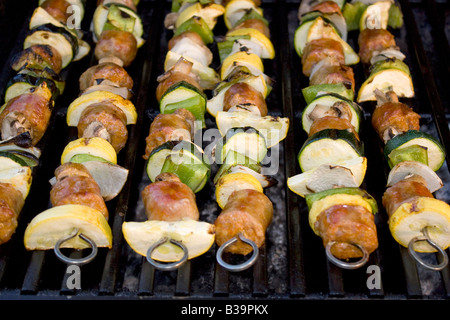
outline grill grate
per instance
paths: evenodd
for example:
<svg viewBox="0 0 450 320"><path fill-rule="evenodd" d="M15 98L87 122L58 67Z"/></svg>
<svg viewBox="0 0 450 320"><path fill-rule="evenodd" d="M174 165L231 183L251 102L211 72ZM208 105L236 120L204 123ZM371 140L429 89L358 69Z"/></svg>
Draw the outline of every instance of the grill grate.
<svg viewBox="0 0 450 320"><path fill-rule="evenodd" d="M78 77L95 59L85 59L72 65L63 73L68 89L57 103L50 127L41 144L43 154L41 164L35 171L31 192L20 218L19 227L12 240L0 248L0 299L60 298L66 296L96 298L107 297L121 299L170 299L175 297L206 298L327 299L333 298L346 299L376 298L383 299L405 299L414 298L445 299L450 297L450 267L438 272L430 272L417 265L406 250L394 242L388 230L386 213L382 210L376 218L380 246L371 256L367 266L374 265L381 267L382 280L380 288L368 289L366 282L368 275L366 267L352 271L340 269L327 261L321 241L309 228L305 201L286 189L286 178L299 173L296 155L306 137L298 125L304 104L300 89L307 85L307 79L301 74L300 62L293 49L293 33L298 25L297 14L299 1L263 1L264 14L269 21L273 41L277 54L275 60L267 62L266 73L276 81L267 102L272 114L290 117L291 123L288 135L281 145L280 172L277 186L266 191L276 207L274 221L268 230L267 241L254 268L238 273L229 273L215 263L215 246L208 253L187 263L177 271L165 272L157 270L129 249L121 234L122 221L141 219L142 209L139 192L146 183L142 154L145 147L144 140L151 122L158 112L155 101L156 77L161 73L168 40L172 34L163 27L163 18L170 9L170 1L141 1L138 10L144 21L146 43L128 70L135 82L134 102L139 115L137 124L130 128L128 145L119 155L119 163L130 169L130 178L119 197L108 204L114 240L112 250L101 249L94 261L82 267L81 290L66 288L66 267L51 252L25 252L22 240L26 225L35 215L48 207L49 180L53 175L63 148L77 133L65 125L65 112L68 105L78 94ZM449 9L447 5L430 0L413 1L400 0L406 25L393 33L397 41L406 54L418 95L411 102L420 112L423 122L442 142L446 150L448 164L450 145L448 98L441 88L448 88L448 82L429 60L430 50L438 51L437 58L449 71L448 46L444 29L445 23L440 8ZM362 127L361 137L365 144L369 164L364 187L380 202L386 180L386 168L375 165L383 162L380 145L367 116ZM14 31L0 36L9 45L0 52L3 61L9 60L21 47L27 28L27 20L36 4L34 1L21 17L23 24L13 23ZM218 210L214 200L210 198L211 183L197 197L203 221L213 222ZM422 26L416 20L417 12L424 15L433 35L433 48L425 47L421 39ZM82 30L88 30L96 1L88 1ZM7 62L0 73L0 88L4 88L11 72ZM6 11L0 11L2 21L8 22L7 11L16 9L12 1L7 1ZM355 66L356 84L360 84L364 76L361 66ZM355 47L357 34L349 34L349 43ZM214 34L224 34L225 27L219 23ZM450 171L446 166L439 173L448 178ZM441 194L450 194L450 179ZM207 119L207 127L215 126L211 119ZM76 251L71 253L73 257L82 254Z"/></svg>

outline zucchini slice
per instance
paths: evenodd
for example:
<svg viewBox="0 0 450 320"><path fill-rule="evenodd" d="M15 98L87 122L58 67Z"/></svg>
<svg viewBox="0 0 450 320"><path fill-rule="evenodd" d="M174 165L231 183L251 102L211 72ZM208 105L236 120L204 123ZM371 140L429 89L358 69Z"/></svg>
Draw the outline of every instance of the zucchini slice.
<svg viewBox="0 0 450 320"><path fill-rule="evenodd" d="M389 15L390 8L392 3L390 0L384 0L382 1L378 1L366 7L360 18L359 25L360 32L361 31L367 28L370 29L386 29L388 25Z"/></svg>
<svg viewBox="0 0 450 320"><path fill-rule="evenodd" d="M162 172L172 172L179 175L180 180L187 184L190 175L196 175L195 171L197 170L203 172L203 179L197 185L195 180L188 182L192 188L200 190L204 185L209 178L210 172L210 166L208 158L200 147L189 141L181 140L183 141L169 141L154 149L149 156L146 166L146 172L151 181L154 182L157 176ZM166 161L168 157L170 160Z"/></svg>
<svg viewBox="0 0 450 320"><path fill-rule="evenodd" d="M315 98L312 102L307 105L302 114L302 126L306 133L309 133L310 128L313 122L310 115L318 104L329 109L336 103L345 103L351 111L351 123L355 129L356 132L359 132L359 130L361 119L361 109L359 105L348 99L333 93L328 94L320 95Z"/></svg>
<svg viewBox="0 0 450 320"><path fill-rule="evenodd" d="M318 167L323 164L335 164L342 161L364 156L364 148L363 143L356 138L354 134L346 130L329 129L325 129L314 134L306 140L298 154L298 160L302 173Z"/></svg>
<svg viewBox="0 0 450 320"><path fill-rule="evenodd" d="M289 118L275 117L270 115L262 117L251 112L241 111L227 112L221 111L217 113L216 122L218 128L223 136L230 128L245 127L253 127L264 136L267 148L271 148L281 142L287 135L289 124Z"/></svg>
<svg viewBox="0 0 450 320"><path fill-rule="evenodd" d="M188 83L184 81L182 81L171 86L163 95L160 100L160 111L162 114L171 113L180 108L188 110L194 115L197 120L201 121L203 129L205 126L205 117L206 103L207 99L205 94L197 88Z"/></svg>
<svg viewBox="0 0 450 320"><path fill-rule="evenodd" d="M8 83L7 88L5 94L5 102L7 102L11 99L22 94L27 93L34 88L38 86L44 82L46 82L47 86L51 92L53 100L56 100L60 94L60 92L53 80L42 77L36 77L30 74L25 74L17 73Z"/></svg>
<svg viewBox="0 0 450 320"><path fill-rule="evenodd" d="M317 96L329 93L334 93L339 95L349 100L354 101L354 92L351 88L347 88L344 83L338 83L336 84L323 84L313 85L306 87L302 89L302 94L307 104L311 103Z"/></svg>
<svg viewBox="0 0 450 320"><path fill-rule="evenodd" d="M265 157L267 153L267 148L264 136L258 132L255 128L249 127L242 128L230 128L214 147L214 156L217 164L221 164L224 163L225 157L229 151L234 151L247 157L255 162L260 163Z"/></svg>
<svg viewBox="0 0 450 320"><path fill-rule="evenodd" d="M32 29L31 29L24 41L24 49L36 44L44 44L49 45L55 48L60 53L62 60L62 68L64 68L74 59L78 52L79 45L78 44L78 39L71 33L64 28L56 26L52 24L45 24Z"/></svg>
<svg viewBox="0 0 450 320"><path fill-rule="evenodd" d="M419 131L415 130L410 130L406 132L401 134L400 134L389 140L386 144L384 148L384 155L390 166L392 167L394 164L389 161L389 157L392 152L416 145L427 149L428 166L435 171L439 170L442 166L445 160L445 153L443 148L440 142L435 138L431 135L424 132Z"/></svg>
<svg viewBox="0 0 450 320"><path fill-rule="evenodd" d="M139 15L131 9L124 5L116 3L107 3L109 4L97 6L93 18L91 28L94 34L94 41L100 38L100 36L104 29L105 25L109 20L109 14L110 8L112 5L115 9L119 9L122 13L128 17L133 17L135 22L133 28L132 33L136 39L137 43L137 47L139 48L146 42L142 37L144 32L143 31L143 24L141 19Z"/></svg>

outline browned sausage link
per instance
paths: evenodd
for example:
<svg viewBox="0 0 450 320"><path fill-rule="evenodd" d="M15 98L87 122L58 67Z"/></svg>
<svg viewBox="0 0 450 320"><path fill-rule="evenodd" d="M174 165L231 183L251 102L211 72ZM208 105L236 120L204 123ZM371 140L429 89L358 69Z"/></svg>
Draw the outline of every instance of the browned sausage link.
<svg viewBox="0 0 450 320"><path fill-rule="evenodd" d="M123 66L126 67L130 65L136 57L137 51L137 43L136 39L132 33L120 30L104 30L100 36L95 47L95 55L98 60L113 58L118 58L123 62Z"/></svg>
<svg viewBox="0 0 450 320"><path fill-rule="evenodd" d="M327 65L322 67L313 74L310 79L310 85L323 84L332 84L343 83L346 87L350 89L355 90L355 82L353 69L349 66L343 65Z"/></svg>
<svg viewBox="0 0 450 320"><path fill-rule="evenodd" d="M196 202L195 195L191 189L178 178L175 174L166 173L159 175L156 179L156 181L146 186L142 192L142 197L148 220L173 221L178 221L187 218L197 220L199 219L199 213Z"/></svg>
<svg viewBox="0 0 450 320"><path fill-rule="evenodd" d="M313 6L310 11L319 11L323 13L329 14L336 13L341 14L341 10L339 6L336 2L332 1L323 1Z"/></svg>
<svg viewBox="0 0 450 320"><path fill-rule="evenodd" d="M53 206L58 206L68 204L78 204L88 206L101 212L107 220L108 218L108 211L103 198L102 198L99 186L82 164L74 163L65 163L57 168L55 171L56 182L53 186L50 192L50 199Z"/></svg>
<svg viewBox="0 0 450 320"><path fill-rule="evenodd" d="M258 19L246 19L238 25L231 30L235 30L245 28L250 28L255 29L262 33L268 38L270 39L270 30L269 28L262 20Z"/></svg>
<svg viewBox="0 0 450 320"><path fill-rule="evenodd" d="M12 65L13 70L18 71L26 66L43 66L48 65L51 69L57 73L61 72L62 66L62 59L60 54L53 46L47 45L36 44L29 47L23 50L14 56L13 60Z"/></svg>
<svg viewBox="0 0 450 320"><path fill-rule="evenodd" d="M233 107L241 105L243 106L250 105L256 106L259 110L262 116L266 116L268 112L267 105L264 96L250 85L244 82L240 82L232 85L225 93L224 96L223 110L226 111Z"/></svg>
<svg viewBox="0 0 450 320"><path fill-rule="evenodd" d="M341 44L337 41L332 39L322 38L308 42L305 47L302 56L302 71L304 75L309 77L313 68L316 64L322 60L327 58L332 60L333 64L340 65L345 64L345 58L343 48Z"/></svg>
<svg viewBox="0 0 450 320"><path fill-rule="evenodd" d="M433 194L429 190L426 186L426 182L422 177L418 176L412 176L412 177L402 180L396 183L392 186L386 189L382 198L382 202L389 216L390 216L396 211L398 207L416 197L425 197L434 198Z"/></svg>
<svg viewBox="0 0 450 320"><path fill-rule="evenodd" d="M14 233L17 227L17 218L24 204L24 201L22 193L16 189L11 184L7 183L0 183L0 244L4 243L10 240L11 237Z"/></svg>
<svg viewBox="0 0 450 320"><path fill-rule="evenodd" d="M108 80L112 82L120 87L125 87L131 90L133 87L133 80L124 68L116 64L111 62L107 62L92 66L85 71L80 77L79 82L80 86L80 90L83 91L92 86L97 85L104 80Z"/></svg>
<svg viewBox="0 0 450 320"><path fill-rule="evenodd" d="M152 150L164 143L170 141L191 140L195 118L190 111L183 109L179 109L171 114L158 114L153 121L150 127L149 134L146 138L146 152L143 158L147 160Z"/></svg>
<svg viewBox="0 0 450 320"><path fill-rule="evenodd" d="M340 205L336 205L328 208L321 212L317 218L315 225L316 230L318 230L325 246L331 241L336 241L337 243L331 247L331 253L336 257L340 259L358 258L363 256L361 250L351 243L357 244L366 249L369 254L373 252L378 246L378 242L376 228L374 221L374 215L365 208L361 206Z"/></svg>
<svg viewBox="0 0 450 320"><path fill-rule="evenodd" d="M0 126L3 136L4 130L13 131L18 130L15 134L21 134L23 130L30 132L32 139L32 145L36 145L43 136L49 124L52 106L51 97L46 97L40 94L40 88L33 92L20 95L9 100L6 106L0 116ZM13 128L16 121L20 124L20 128L17 129ZM7 137L2 136L2 139L6 139ZM10 129L5 127L10 126Z"/></svg>
<svg viewBox="0 0 450 320"><path fill-rule="evenodd" d="M159 83L156 90L156 98L158 102L167 90L172 86L183 81L184 81L202 91L201 87L196 78L191 72L193 63L181 58L175 65L166 72L158 77L157 80Z"/></svg>
<svg viewBox="0 0 450 320"><path fill-rule="evenodd" d="M385 141L389 140L393 136L411 130L420 130L420 115L413 111L413 109L402 103L398 102L387 102L375 109L372 118L372 125L377 132L381 139Z"/></svg>
<svg viewBox="0 0 450 320"><path fill-rule="evenodd" d="M126 116L122 110L107 100L102 102L93 104L86 108L81 115L77 126L79 138L84 137L88 138L95 137L101 137L110 142L117 153L125 146L128 136ZM106 130L106 132L102 132L102 130Z"/></svg>
<svg viewBox="0 0 450 320"><path fill-rule="evenodd" d="M348 119L344 118L340 118L332 116L325 116L314 121L312 124L308 135L310 136L316 133L325 129L330 129L347 130L353 133L359 141L359 136L354 127Z"/></svg>
<svg viewBox="0 0 450 320"><path fill-rule="evenodd" d="M70 5L71 4L64 0L45 0L41 5L41 7L45 10L53 17L60 22L66 25L67 21L67 20L70 16L68 9Z"/></svg>
<svg viewBox="0 0 450 320"><path fill-rule="evenodd" d="M244 190L234 191L230 196L227 203L218 217L215 222L216 234L216 242L219 247L227 241L235 237L240 233L246 238L254 242L258 247L262 246L265 240L265 236L266 230L272 220L273 214L273 206L271 200L263 193L255 190L245 189ZM245 255L252 251L251 247L239 240L225 249L228 252Z"/></svg>
<svg viewBox="0 0 450 320"><path fill-rule="evenodd" d="M377 51L381 51L391 47L396 47L395 37L387 30L383 29L369 29L367 28L360 32L358 39L359 50L359 54L361 58L361 62L365 64L369 64L374 52Z"/></svg>

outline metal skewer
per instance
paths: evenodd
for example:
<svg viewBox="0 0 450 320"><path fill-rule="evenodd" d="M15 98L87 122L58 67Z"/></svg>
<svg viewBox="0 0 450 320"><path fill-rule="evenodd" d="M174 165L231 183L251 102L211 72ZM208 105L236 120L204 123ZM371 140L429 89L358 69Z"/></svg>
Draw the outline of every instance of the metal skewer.
<svg viewBox="0 0 450 320"><path fill-rule="evenodd" d="M352 262L346 262L341 260L337 258L331 253L331 249L333 245L334 245L339 242L337 241L332 241L328 242L325 249L327 257L332 263L344 269L348 269L351 270L359 268L366 264L369 258L369 254L365 248L356 243L352 243L350 244L356 247L363 253L363 256L358 261Z"/></svg>
<svg viewBox="0 0 450 320"><path fill-rule="evenodd" d="M446 267L448 264L449 259L447 253L435 242L430 238L428 231L428 226L421 230L423 235L415 237L409 242L408 246L408 250L411 256L418 262L423 266L431 270L439 271ZM414 249L414 244L420 241L425 241L438 251L442 257L442 262L437 265L431 264L422 260L418 254Z"/></svg>
<svg viewBox="0 0 450 320"><path fill-rule="evenodd" d="M98 252L98 248L94 241L93 241L88 237L79 232L79 228L75 228L70 235L66 237L59 240L56 244L54 248L54 252L58 259L67 264L74 265L83 265L88 263L92 261L96 256ZM77 235L89 244L91 248L91 252L88 256L80 258L71 258L64 255L61 251L61 245L65 242L73 238Z"/></svg>
<svg viewBox="0 0 450 320"><path fill-rule="evenodd" d="M175 270L182 266L188 259L188 251L187 247L180 242L175 240L165 237L160 240L152 245L147 252L146 258L149 263L157 269L164 271L170 271ZM179 247L183 250L183 255L181 259L175 262L171 263L162 263L158 262L151 257L153 251L168 241Z"/></svg>
<svg viewBox="0 0 450 320"><path fill-rule="evenodd" d="M252 266L256 261L258 257L259 253L259 249L255 242L246 238L240 232L239 234L226 242L221 246L219 248L217 252L216 258L218 263L224 268L229 271L233 272L237 272L245 270ZM237 265L233 265L225 262L222 256L226 248L238 241L240 240L248 244L252 247L253 251L252 255L249 259L242 263Z"/></svg>

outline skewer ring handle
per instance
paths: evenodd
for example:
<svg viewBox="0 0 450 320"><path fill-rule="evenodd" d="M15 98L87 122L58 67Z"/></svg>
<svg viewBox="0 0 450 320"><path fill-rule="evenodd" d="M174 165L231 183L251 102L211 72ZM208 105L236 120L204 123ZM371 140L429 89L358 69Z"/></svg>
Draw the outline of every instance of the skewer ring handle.
<svg viewBox="0 0 450 320"><path fill-rule="evenodd" d="M227 241L219 247L216 257L217 261L222 267L231 272L237 272L245 270L254 265L258 257L259 253L259 249L255 242L251 240L246 238L241 233ZM223 256L222 258L224 252L226 248L238 241L239 240L245 243L249 244L252 248L252 255L249 259L242 263L237 265L230 264L224 261Z"/></svg>
<svg viewBox="0 0 450 320"><path fill-rule="evenodd" d="M339 242L337 241L331 241L329 242L328 242L325 249L327 258L334 264L344 269L348 269L350 270L357 269L361 267L366 264L369 258L369 254L365 248L356 243L351 243L351 244L359 249L363 254L363 255L360 260L353 262L346 262L339 259L332 254L331 251L332 246Z"/></svg>
<svg viewBox="0 0 450 320"><path fill-rule="evenodd" d="M431 270L436 271L440 271L448 265L449 259L447 254L444 249L443 249L435 242L430 238L428 231L428 226L422 229L423 236L418 236L412 239L408 244L408 250L410 255L418 262L423 266ZM421 259L418 254L414 249L414 244L420 241L426 241L434 248L439 252L442 257L442 262L436 265L431 264Z"/></svg>
<svg viewBox="0 0 450 320"><path fill-rule="evenodd" d="M159 270L166 271L172 271L177 269L183 265L188 259L188 250L186 246L177 240L171 239L170 240L166 237L162 238L162 239L150 246L147 252L146 259L152 266ZM160 246L167 242L167 241L179 247L183 250L183 255L181 259L177 261L170 263L161 263L153 259L151 256L154 250L155 250Z"/></svg>
<svg viewBox="0 0 450 320"><path fill-rule="evenodd" d="M96 256L98 252L98 248L95 242L88 237L79 232L79 231L76 227L69 236L59 239L55 245L54 250L55 254L59 260L67 264L74 265L83 265L88 263L92 261ZM91 248L91 252L88 256L80 258L72 258L68 257L61 252L61 244L73 238L77 235L89 244Z"/></svg>

